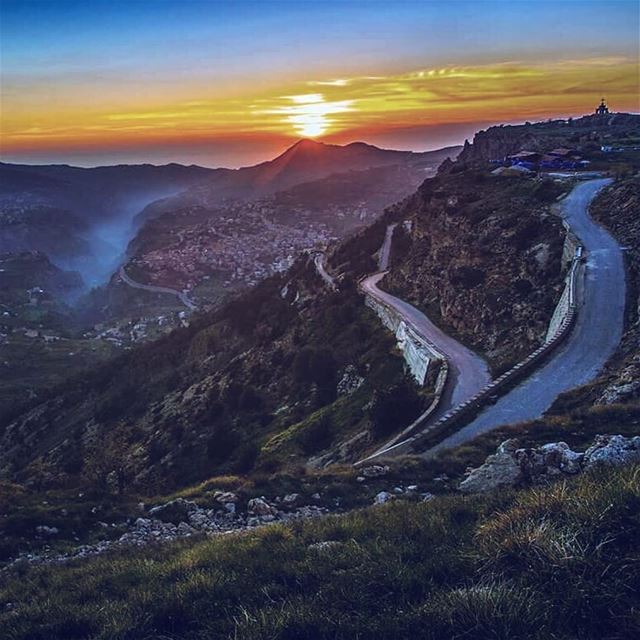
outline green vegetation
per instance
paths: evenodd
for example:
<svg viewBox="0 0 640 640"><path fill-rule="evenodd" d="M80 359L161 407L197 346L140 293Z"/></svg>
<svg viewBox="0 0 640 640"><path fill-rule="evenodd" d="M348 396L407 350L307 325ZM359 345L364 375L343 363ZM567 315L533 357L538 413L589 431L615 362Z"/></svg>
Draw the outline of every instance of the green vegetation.
<svg viewBox="0 0 640 640"><path fill-rule="evenodd" d="M622 639L636 637L640 630L637 594L640 587L640 558L637 541L640 530L640 468L632 467L614 471L608 470L544 488L473 498L450 496L419 504L397 502L336 517L290 525L273 525L254 532L127 552L67 565L12 569L3 575L0 591L0 629L7 640L74 638L138 638L143 637L268 639L283 638L357 638L506 639Z"/></svg>

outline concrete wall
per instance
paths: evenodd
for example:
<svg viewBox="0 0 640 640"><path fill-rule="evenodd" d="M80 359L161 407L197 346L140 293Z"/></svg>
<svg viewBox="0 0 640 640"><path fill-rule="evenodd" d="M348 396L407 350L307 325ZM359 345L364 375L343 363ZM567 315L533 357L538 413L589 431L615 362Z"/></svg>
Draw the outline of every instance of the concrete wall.
<svg viewBox="0 0 640 640"><path fill-rule="evenodd" d="M418 431L419 427L426 421L422 415L416 422L402 433L407 434L411 430L417 433L389 445L363 460L359 461L356 465L367 463L376 459L424 451L432 439L450 432L454 428L467 423L498 396L504 394L515 384L524 378L544 360L569 334L575 322L577 313L576 287L581 268L582 246L576 245L572 262L567 277L567 283L560 302L557 307L558 317L551 322L556 324L550 338L540 347L500 377L490 383L469 400L453 409L432 425Z"/></svg>
<svg viewBox="0 0 640 640"><path fill-rule="evenodd" d="M564 264L569 263L569 269L566 277L564 290L551 318L545 340L545 344L551 341L570 312L571 306L570 294L573 275L573 271L577 268L576 263L576 259L580 259L582 252L582 248L577 237L571 231L568 225L563 221L566 231L565 242L564 242L562 259Z"/></svg>
<svg viewBox="0 0 640 640"><path fill-rule="evenodd" d="M394 308L389 306L379 299L367 294L365 298L365 304L374 310L385 326L395 334L398 346L411 373L419 385L423 385L425 381L431 362L435 360L440 360L444 357L412 326L408 324L400 316Z"/></svg>

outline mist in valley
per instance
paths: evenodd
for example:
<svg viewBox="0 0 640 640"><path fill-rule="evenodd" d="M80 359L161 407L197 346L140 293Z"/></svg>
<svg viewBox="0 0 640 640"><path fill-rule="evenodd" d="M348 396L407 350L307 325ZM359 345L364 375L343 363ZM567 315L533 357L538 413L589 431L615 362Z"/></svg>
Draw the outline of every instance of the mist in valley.
<svg viewBox="0 0 640 640"><path fill-rule="evenodd" d="M75 255L51 256L52 261L60 268L79 273L83 282L83 288L70 296L69 302L73 302L89 290L105 285L126 259L128 245L145 223L140 215L149 204L161 199L178 193L184 189L165 189L151 191L133 196L127 195L116 195L109 204L82 211L82 215L87 224L78 234L86 250Z"/></svg>

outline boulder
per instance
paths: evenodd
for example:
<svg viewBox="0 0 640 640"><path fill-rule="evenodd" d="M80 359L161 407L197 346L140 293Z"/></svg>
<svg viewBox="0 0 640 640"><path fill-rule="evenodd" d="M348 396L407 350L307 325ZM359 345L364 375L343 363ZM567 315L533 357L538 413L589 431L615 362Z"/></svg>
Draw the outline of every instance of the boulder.
<svg viewBox="0 0 640 640"><path fill-rule="evenodd" d="M181 497L161 505L154 507L149 510L149 515L165 522L170 522L176 524L187 520L190 514L200 509L194 502L186 500Z"/></svg>
<svg viewBox="0 0 640 640"><path fill-rule="evenodd" d="M534 449L517 449L513 454L527 480L534 482L546 477L563 474L574 474L581 471L583 454L572 451L564 441L555 443L550 443Z"/></svg>
<svg viewBox="0 0 640 640"><path fill-rule="evenodd" d="M213 499L220 504L225 505L231 503L237 503L239 500L239 496L233 492L225 491L216 491L214 494Z"/></svg>
<svg viewBox="0 0 640 640"><path fill-rule="evenodd" d="M303 501L302 496L298 493L292 493L284 496L282 500L282 506L286 508L295 508L301 505Z"/></svg>
<svg viewBox="0 0 640 640"><path fill-rule="evenodd" d="M376 495L374 500L374 504L383 504L394 499L395 497L394 495L386 491L381 491Z"/></svg>
<svg viewBox="0 0 640 640"><path fill-rule="evenodd" d="M386 465L374 465L369 467L362 469L361 474L366 478L381 477L387 475L391 469Z"/></svg>
<svg viewBox="0 0 640 640"><path fill-rule="evenodd" d="M268 503L263 497L250 499L248 505L248 511L254 515L258 516L277 515L277 509Z"/></svg>
<svg viewBox="0 0 640 640"><path fill-rule="evenodd" d="M481 467L471 471L467 478L460 483L459 490L465 493L487 492L499 488L513 486L523 480L524 476L520 466L515 457L516 445L514 440L507 440L499 446L496 454L489 456Z"/></svg>
<svg viewBox="0 0 640 640"><path fill-rule="evenodd" d="M590 469L601 465L612 466L617 466L625 464L640 462L640 436L628 438L621 435L598 435L593 445L587 449L584 455L584 465L585 469Z"/></svg>

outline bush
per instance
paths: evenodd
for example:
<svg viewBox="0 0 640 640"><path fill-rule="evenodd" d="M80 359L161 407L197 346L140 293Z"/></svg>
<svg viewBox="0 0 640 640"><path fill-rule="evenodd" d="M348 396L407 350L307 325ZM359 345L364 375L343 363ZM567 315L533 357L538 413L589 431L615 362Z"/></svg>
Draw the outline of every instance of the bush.
<svg viewBox="0 0 640 640"><path fill-rule="evenodd" d="M385 391L376 390L369 413L372 425L372 432L376 438L385 437L406 427L419 415L422 407L422 400L418 395L414 384L407 379Z"/></svg>

